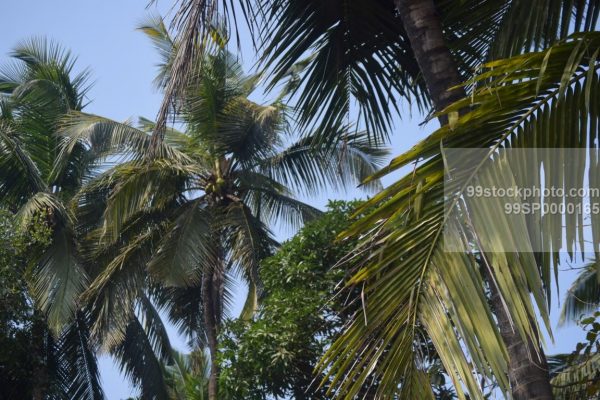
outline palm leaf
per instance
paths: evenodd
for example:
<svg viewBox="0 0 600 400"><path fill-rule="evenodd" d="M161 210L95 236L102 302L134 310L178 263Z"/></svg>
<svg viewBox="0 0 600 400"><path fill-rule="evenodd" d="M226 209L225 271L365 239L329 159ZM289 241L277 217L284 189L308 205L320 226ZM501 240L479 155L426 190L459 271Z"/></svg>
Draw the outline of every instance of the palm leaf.
<svg viewBox="0 0 600 400"><path fill-rule="evenodd" d="M295 190L302 191L308 194L316 194L319 190L329 186L335 189L344 189L362 181L367 177L372 175L382 164L387 154L387 150L370 142L365 132L353 134L348 132L348 128L341 128L335 136L335 142L330 146L314 145L315 136L311 135L304 138L282 150L277 154L261 161L258 165L260 172ZM371 181L364 187L369 190L381 188L379 182Z"/></svg>
<svg viewBox="0 0 600 400"><path fill-rule="evenodd" d="M215 257L214 250L213 224L211 216L208 211L202 208L204 201L202 197L179 207L177 216L169 226L166 233L158 244L156 252L148 266L150 273L166 286L187 286L199 282L202 272L214 264Z"/></svg>
<svg viewBox="0 0 600 400"><path fill-rule="evenodd" d="M132 318L126 329L124 340L110 352L118 361L121 372L125 374L133 383L141 389L141 394L142 398L164 400L168 399L167 390L164 379L160 362L157 358L147 333L142 325L137 318Z"/></svg>
<svg viewBox="0 0 600 400"><path fill-rule="evenodd" d="M600 285L598 282L597 268L594 262L584 266L582 270L568 290L561 312L559 323L563 324L579 320L581 316L597 310L600 305Z"/></svg>
<svg viewBox="0 0 600 400"><path fill-rule="evenodd" d="M79 310L76 317L59 338L57 345L56 352L59 363L65 366L68 391L68 398L92 400L104 400L104 395L101 384L99 368L97 364L96 349L91 339L89 328L89 316Z"/></svg>

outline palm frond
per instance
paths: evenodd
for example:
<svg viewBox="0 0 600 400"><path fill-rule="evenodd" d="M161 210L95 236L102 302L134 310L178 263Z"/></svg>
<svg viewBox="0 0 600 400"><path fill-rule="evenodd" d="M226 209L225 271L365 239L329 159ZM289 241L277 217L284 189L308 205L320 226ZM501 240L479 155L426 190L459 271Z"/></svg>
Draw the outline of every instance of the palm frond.
<svg viewBox="0 0 600 400"><path fill-rule="evenodd" d="M260 281L258 273L259 261L271 253L276 243L272 238L271 232L267 228L251 211L248 206L241 202L235 201L228 206L224 213L222 225L226 234L227 248L231 250L231 255L232 259L243 275L248 281L252 281L260 287Z"/></svg>
<svg viewBox="0 0 600 400"><path fill-rule="evenodd" d="M0 73L0 90L22 96L33 89L33 86L43 85L47 88L51 88L59 96L50 96L63 102L67 109L80 109L84 107L84 99L90 87L88 83L90 71L86 69L72 77L76 60L71 54L56 43L43 37L39 37L23 41L15 47L11 55L16 59L22 62L24 66L17 66L7 73Z"/></svg>
<svg viewBox="0 0 600 400"><path fill-rule="evenodd" d="M47 186L43 179L42 174L38 167L19 139L13 127L9 122L0 121L0 193L4 199L19 204L23 201L23 197L28 194L45 191Z"/></svg>
<svg viewBox="0 0 600 400"><path fill-rule="evenodd" d="M131 162L121 164L112 169L97 182L98 185L107 185L113 187L107 201L107 205L104 215L104 234L108 241L118 237L121 227L132 217L138 213L164 209L174 201L179 199L193 183L203 175L204 170L196 164L182 164L173 160L163 159L156 159L151 162Z"/></svg>
<svg viewBox="0 0 600 400"><path fill-rule="evenodd" d="M175 48L176 45L171 37L163 18L159 16L150 16L138 26L139 30L146 34L159 54L161 61L158 65L158 69L159 71L154 81L155 86L158 88L162 88L166 86L170 78L170 71L172 67L173 58L176 53Z"/></svg>
<svg viewBox="0 0 600 400"><path fill-rule="evenodd" d="M315 136L311 135L299 140L277 154L261 161L257 167L264 175L269 176L276 180L297 191L313 194L326 187L332 187L337 190L355 186L370 176L380 168L387 154L387 149L370 142L366 133L362 132L354 134L349 133L349 128L341 128L335 136L335 140L331 146L319 145L314 145ZM368 190L380 189L380 182L372 181L363 186Z"/></svg>
<svg viewBox="0 0 600 400"><path fill-rule="evenodd" d="M219 127L218 136L212 140L224 154L230 154L235 161L246 167L254 165L260 160L270 156L274 147L280 144L280 134L285 128L284 112L281 107L277 105L261 106L242 97L237 97L225 104L217 123Z"/></svg>
<svg viewBox="0 0 600 400"><path fill-rule="evenodd" d="M59 364L63 365L67 372L66 375L68 391L68 398L76 399L97 400L104 400L104 394L102 388L99 369L97 363L96 350L89 331L89 316L79 310L76 317L61 335L57 343L56 352Z"/></svg>
<svg viewBox="0 0 600 400"><path fill-rule="evenodd" d="M87 285L88 277L82 266L78 252L72 225L72 217L57 198L47 193L38 193L33 196L22 206L17 215L20 225L25 228L40 215L45 217L53 231L50 244L33 258L34 264L32 278L32 293L40 309L46 313L49 326L56 334L60 333L63 327L72 319L79 304L79 297Z"/></svg>
<svg viewBox="0 0 600 400"><path fill-rule="evenodd" d="M586 265L571 285L567 292L560 316L559 324L564 324L576 321L580 319L582 315L595 311L600 307L600 284L598 281L597 267L595 263L591 263Z"/></svg>
<svg viewBox="0 0 600 400"><path fill-rule="evenodd" d="M151 258L152 245L160 236L163 232L158 226L149 226L145 229L135 230L124 238L125 243L118 242L112 246L103 248L100 252L96 251L94 255L100 262L105 261L106 263L83 294L88 303L93 317L92 332L104 349L112 349L119 345L124 339L128 325L132 317L137 299L141 296L147 284L145 267ZM94 236L90 240L95 240Z"/></svg>
<svg viewBox="0 0 600 400"><path fill-rule="evenodd" d="M553 386L553 394L557 400L575 400L584 398L592 400L598 398L598 384L600 377L598 372L600 369L600 355L596 354L588 358L580 359L574 358L570 355L560 355L549 358L549 364L551 367L551 382Z"/></svg>
<svg viewBox="0 0 600 400"><path fill-rule="evenodd" d="M60 123L58 134L62 139L59 143L59 150L55 164L55 175L63 169L78 145L83 145L89 148L95 160L102 160L108 156L117 157L117 161L141 159L147 155L151 145L151 137L149 133L133 127L129 121L122 123L94 115L74 111L65 116ZM190 159L185 154L168 145L159 145L155 150L156 154L162 157L184 161Z"/></svg>
<svg viewBox="0 0 600 400"><path fill-rule="evenodd" d="M167 391L162 370L162 366L160 362L157 358L147 333L138 319L133 317L126 328L124 339L111 352L118 362L121 372L133 382L136 386L140 388L142 398L162 400L168 399Z"/></svg>
<svg viewBox="0 0 600 400"><path fill-rule="evenodd" d="M165 366L165 378L171 398L175 400L205 400L208 396L207 392L208 381L207 377L210 369L210 364L207 358L201 350L197 350L190 354L184 354L174 351L174 363Z"/></svg>
<svg viewBox="0 0 600 400"><path fill-rule="evenodd" d="M345 123L353 100L357 102L360 119L370 136L378 141L387 138L393 114L399 111L399 97L405 98L415 103L420 110L428 105L425 86L399 18L395 15L393 2L385 0L325 3L318 1L279 0L274 2L260 1L265 14L261 20L261 35L264 40L262 62L263 66L272 70L270 88L289 77L296 83L287 88L296 99L296 106L300 111L300 127L315 128L321 138Z"/></svg>
<svg viewBox="0 0 600 400"><path fill-rule="evenodd" d="M166 310L170 322L178 329L179 333L189 339L192 347L199 346L204 347L206 340L204 324L204 310L202 304L202 295L200 285L195 286L181 287L156 287L152 288L152 299L158 304L160 308Z"/></svg>
<svg viewBox="0 0 600 400"><path fill-rule="evenodd" d="M187 286L199 282L202 271L207 269L215 262L214 245L214 235L212 217L207 209L203 209L203 198L199 198L179 207L177 216L167 229L166 233L158 244L156 252L148 266L150 272L154 277L168 286Z"/></svg>
<svg viewBox="0 0 600 400"><path fill-rule="evenodd" d="M162 140L172 101L182 95L187 87L190 77L194 75L195 69L201 64L201 60L205 53L207 44L210 45L209 37L216 20L221 16L228 24L230 15L237 24L234 2L230 0L201 0L183 1L179 2L179 8L174 17L171 25L176 32L174 40L176 44L169 73L169 79L165 82L164 91L165 95L156 119L157 123L153 137L156 143ZM249 12L251 3L245 0L239 2L248 25L252 26Z"/></svg>
<svg viewBox="0 0 600 400"><path fill-rule="evenodd" d="M143 328L146 333L150 343L158 359L162 362L168 363L172 361L172 350L169 337L166 328L158 311L148 296L144 294L139 297L138 306L138 319Z"/></svg>
<svg viewBox="0 0 600 400"><path fill-rule="evenodd" d="M293 228L297 228L303 223L312 219L320 215L321 211L294 198L292 194L285 186L274 180L257 172L246 170L235 171L234 176L242 194L241 199L261 221L266 224L275 224L279 222L283 222Z"/></svg>

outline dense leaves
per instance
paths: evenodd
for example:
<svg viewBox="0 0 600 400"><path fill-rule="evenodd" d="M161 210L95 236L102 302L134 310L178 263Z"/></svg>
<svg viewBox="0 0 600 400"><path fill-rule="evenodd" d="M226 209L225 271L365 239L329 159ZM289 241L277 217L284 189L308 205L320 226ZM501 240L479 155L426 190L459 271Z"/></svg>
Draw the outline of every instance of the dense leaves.
<svg viewBox="0 0 600 400"><path fill-rule="evenodd" d="M356 240L336 241L337 236L351 224L353 211L361 202L330 201L326 212L317 220L309 223L297 234L283 245L275 255L264 260L260 265L265 294L255 318L248 320L242 318L228 322L222 335L221 360L224 369L221 384L228 395L234 399L265 399L275 397L291 397L295 399L327 399L327 384L321 387L318 381L324 377L314 376L314 369L322 355L339 333L350 315L362 312L360 303L345 306L345 297L338 294L337 289L349 273L338 263L356 244ZM445 386L445 376L438 359L429 342L425 339L415 345L428 355L428 374L425 378L434 388L439 399L453 398L453 392ZM361 395L373 394L378 382L373 382L372 387L365 387Z"/></svg>
<svg viewBox="0 0 600 400"><path fill-rule="evenodd" d="M336 235L351 224L350 213L358 203L329 202L327 211L317 220L310 223L289 241L283 244L277 253L261 262L261 275L265 294L255 318L249 320L239 319L228 323L222 335L222 347L220 355L224 369L221 384L231 397L237 399L263 399L272 396L280 397L291 396L296 399L325 398L322 390L311 384L313 380L313 369L321 355L343 323L340 300L333 299L335 287L345 275L343 269L334 267L338 260L352 248L353 242L335 243Z"/></svg>

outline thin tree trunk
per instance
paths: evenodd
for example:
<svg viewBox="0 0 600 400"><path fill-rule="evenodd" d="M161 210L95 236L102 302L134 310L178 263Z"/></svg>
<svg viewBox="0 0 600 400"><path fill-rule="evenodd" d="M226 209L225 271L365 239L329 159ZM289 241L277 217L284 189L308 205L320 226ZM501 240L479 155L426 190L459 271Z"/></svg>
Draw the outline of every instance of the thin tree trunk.
<svg viewBox="0 0 600 400"><path fill-rule="evenodd" d="M457 67L444 39L442 25L433 0L394 0L410 42L436 111L440 111L466 95L462 88L447 90L460 84L461 80ZM489 284L492 291L492 303L498 323L501 336L507 348L509 358L508 375L514 400L552 400L552 393L546 359L540 346L529 339L526 343L518 332L514 331L508 315L495 285ZM444 116L439 118L441 126L447 124L449 120Z"/></svg>
<svg viewBox="0 0 600 400"><path fill-rule="evenodd" d="M218 343L218 326L216 307L214 299L213 275L214 271L207 271L203 274L202 281L202 299L204 311L204 320L207 339L210 355L211 366L210 371L208 387L208 400L216 400L218 395L218 383L219 371L217 359Z"/></svg>
<svg viewBox="0 0 600 400"><path fill-rule="evenodd" d="M33 366L32 395L32 400L43 400L48 395L49 383L47 364L48 359L47 355L48 351L47 334L44 320L39 316L37 311L35 311L32 327L32 339L31 343L32 347L32 351L35 355L35 365Z"/></svg>

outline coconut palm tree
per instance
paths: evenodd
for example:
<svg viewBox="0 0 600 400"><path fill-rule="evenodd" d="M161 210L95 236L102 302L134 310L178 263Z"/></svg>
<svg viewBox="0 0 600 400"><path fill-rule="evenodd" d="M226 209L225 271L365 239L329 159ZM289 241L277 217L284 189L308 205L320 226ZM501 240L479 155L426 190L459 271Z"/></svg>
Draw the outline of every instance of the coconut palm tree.
<svg viewBox="0 0 600 400"><path fill-rule="evenodd" d="M95 154L78 145L59 166L55 151L60 140L55 134L59 119L71 110L82 110L86 103L88 70L75 74L75 59L58 45L44 39L33 39L17 45L11 54L15 61L0 70L0 205L15 213L21 229L31 228L32 224L45 225L49 232L49 244L29 249L31 264L22 272L28 288L27 295L32 301L38 322L34 328L39 348L31 350L42 354L46 362L39 370L33 371L40 384L31 390L35 399L48 398L53 395L77 399L103 399L94 347L90 337L87 323L89 316L77 300L87 283L88 275L79 256L74 218L69 203L87 175L94 169Z"/></svg>
<svg viewBox="0 0 600 400"><path fill-rule="evenodd" d="M172 320L199 347L208 347L210 355L209 399L216 399L218 378L218 333L227 312L232 277L239 276L249 284L250 290L244 313L251 316L260 295L259 260L272 253L277 245L268 228L277 222L294 226L319 214L318 210L294 198L291 190L302 190L309 195L324 187L338 188L357 183L375 171L387 152L371 145L364 133L341 126L328 146L315 146L312 134L293 142L291 118L292 111L278 101L263 106L248 99L261 76L245 76L235 57L219 45L213 53L205 55L186 88L171 106L176 124L182 131L172 128L166 129L163 141L155 142L150 134L156 125L142 118L138 127L74 111L63 123L60 158L69 158L72 150L79 145L101 153L112 151L116 165L100 174L77 194L78 222L87 233L85 258L99 269L83 297L90 302L95 322L92 329L111 351L136 344L129 327L139 305L149 311L154 304L166 309ZM169 76L178 44L170 38L161 20L154 20L143 28L162 52L164 59L157 82L165 82L161 77ZM141 368L130 367L129 372L143 380Z"/></svg>

